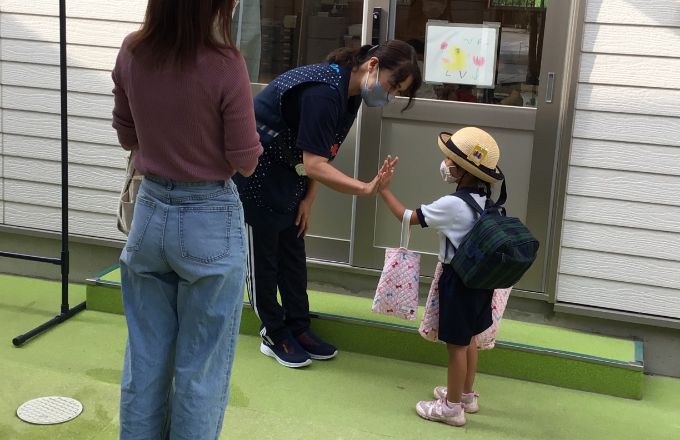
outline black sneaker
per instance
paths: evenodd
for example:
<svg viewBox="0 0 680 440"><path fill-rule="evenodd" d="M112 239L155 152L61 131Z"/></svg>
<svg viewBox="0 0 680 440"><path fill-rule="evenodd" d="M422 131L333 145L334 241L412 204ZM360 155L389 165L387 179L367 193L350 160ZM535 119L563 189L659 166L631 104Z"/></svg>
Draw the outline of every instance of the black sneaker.
<svg viewBox="0 0 680 440"><path fill-rule="evenodd" d="M337 355L337 351L336 347L324 341L310 330L309 329L297 336L295 338L306 352L310 355L312 359L323 360L331 359Z"/></svg>
<svg viewBox="0 0 680 440"><path fill-rule="evenodd" d="M261 353L274 358L282 365L292 368L297 368L306 366L311 364L312 360L307 352L294 338L288 337L280 342L272 345L266 342L262 341L260 348Z"/></svg>

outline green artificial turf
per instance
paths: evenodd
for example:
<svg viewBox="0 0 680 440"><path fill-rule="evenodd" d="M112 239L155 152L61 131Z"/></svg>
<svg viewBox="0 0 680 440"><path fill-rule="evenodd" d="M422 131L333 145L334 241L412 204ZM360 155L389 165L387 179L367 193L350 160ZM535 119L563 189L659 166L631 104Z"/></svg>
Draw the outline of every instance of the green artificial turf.
<svg viewBox="0 0 680 440"><path fill-rule="evenodd" d="M680 380L645 376L645 399L636 401L481 374L477 377L476 388L480 393L480 414L468 416L468 424L462 429L419 419L414 410L416 401L431 398L431 388L445 381L446 370L441 367L342 351L336 359L324 362L316 361L308 368L300 370L286 369L258 352L259 339L253 336L242 335L239 340L232 380L232 394L220 439L324 440L329 439L358 440L453 438L460 436L473 440L556 440L595 439L638 440L644 439L673 440L680 438ZM58 310L60 299L58 283L0 275L0 332L7 338L0 346L0 368L3 374L0 405L0 440L113 440L118 438L119 384L126 333L124 318L118 315L87 310L19 348L12 347L11 338L51 318ZM15 415L16 407L29 399L51 395L62 395L80 399L85 411L75 420L61 425L35 426L20 421ZM72 303L80 302L86 294L83 285L71 289Z"/></svg>

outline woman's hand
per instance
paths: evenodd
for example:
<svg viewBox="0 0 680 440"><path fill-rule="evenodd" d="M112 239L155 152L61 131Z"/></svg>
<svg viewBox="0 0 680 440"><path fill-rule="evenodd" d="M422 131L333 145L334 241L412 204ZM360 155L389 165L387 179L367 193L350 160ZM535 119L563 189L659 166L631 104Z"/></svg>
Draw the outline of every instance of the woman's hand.
<svg viewBox="0 0 680 440"><path fill-rule="evenodd" d="M313 201L313 198L304 198L300 203L298 207L298 211L295 222L295 225L298 226L298 238L305 236L308 229L310 220Z"/></svg>
<svg viewBox="0 0 680 440"><path fill-rule="evenodd" d="M376 195L379 189L379 184L381 176L381 175L380 171L374 178L371 182L365 183L364 184L364 188L361 195L367 196L371 196Z"/></svg>
<svg viewBox="0 0 680 440"><path fill-rule="evenodd" d="M249 177L253 175L251 174L254 174L256 168L245 170L247 169L243 169L239 168L239 169L235 170L244 177Z"/></svg>
<svg viewBox="0 0 680 440"><path fill-rule="evenodd" d="M388 186L393 176L395 167L399 159L397 158L393 159L388 155L380 169L372 181L365 184L365 188L363 192L363 195L373 196Z"/></svg>

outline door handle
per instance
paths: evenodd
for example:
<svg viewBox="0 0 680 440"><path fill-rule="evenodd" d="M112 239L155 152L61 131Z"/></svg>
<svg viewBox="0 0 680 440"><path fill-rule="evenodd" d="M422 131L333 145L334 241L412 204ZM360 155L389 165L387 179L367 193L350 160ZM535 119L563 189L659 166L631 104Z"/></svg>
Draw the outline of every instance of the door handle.
<svg viewBox="0 0 680 440"><path fill-rule="evenodd" d="M547 84L545 102L547 103L551 103L553 102L554 92L554 85L556 76L555 72L550 72L548 73Z"/></svg>
<svg viewBox="0 0 680 440"><path fill-rule="evenodd" d="M382 12L384 11L379 7L374 7L372 15L372 39L371 44L374 46L379 45L381 42Z"/></svg>

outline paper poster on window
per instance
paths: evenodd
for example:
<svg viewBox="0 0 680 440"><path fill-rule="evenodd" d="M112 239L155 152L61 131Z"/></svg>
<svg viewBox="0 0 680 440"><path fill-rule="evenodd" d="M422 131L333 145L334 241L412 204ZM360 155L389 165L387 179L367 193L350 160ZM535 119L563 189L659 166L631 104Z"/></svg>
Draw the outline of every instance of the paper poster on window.
<svg viewBox="0 0 680 440"><path fill-rule="evenodd" d="M489 23L480 25L437 23L429 22L427 26L425 56L425 81L432 83L444 83L470 85L493 88L495 84L497 49L499 37L499 23Z"/></svg>

